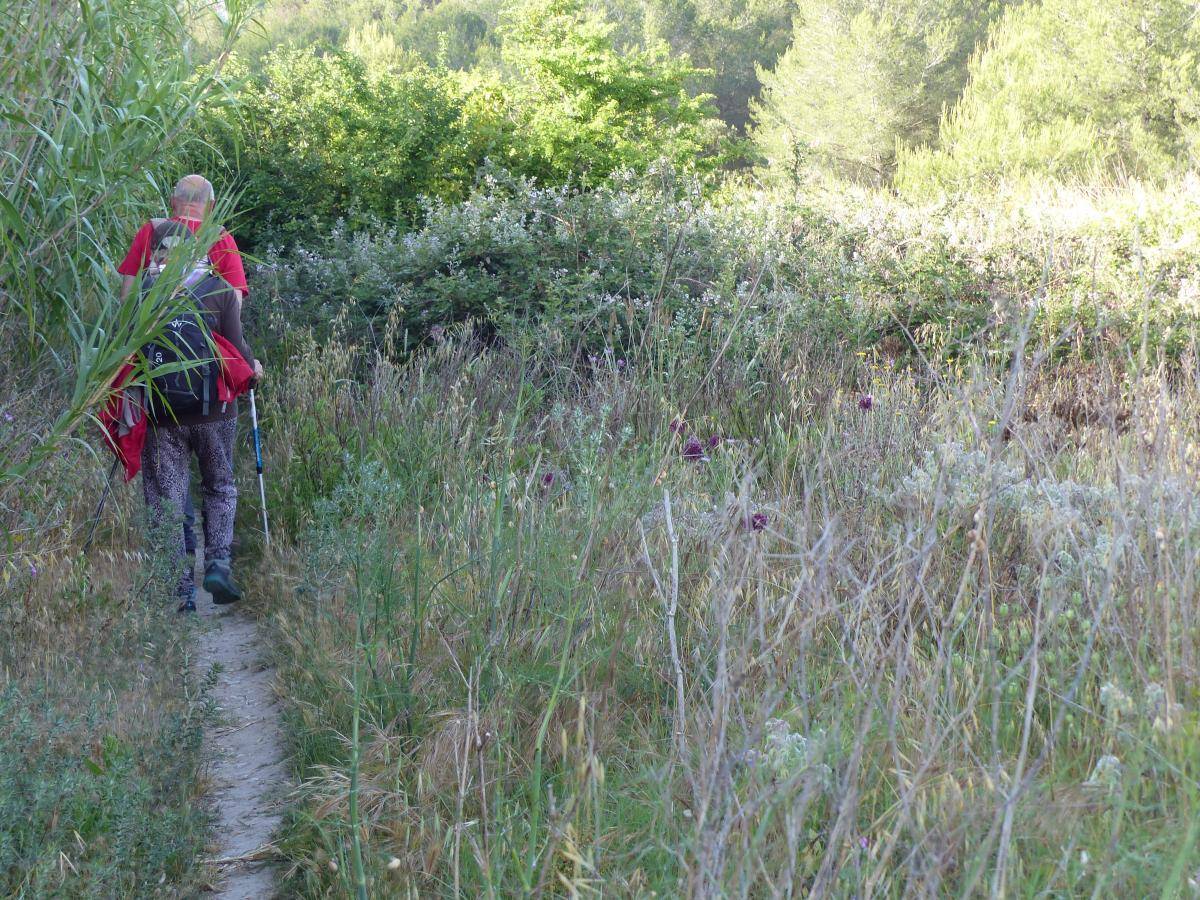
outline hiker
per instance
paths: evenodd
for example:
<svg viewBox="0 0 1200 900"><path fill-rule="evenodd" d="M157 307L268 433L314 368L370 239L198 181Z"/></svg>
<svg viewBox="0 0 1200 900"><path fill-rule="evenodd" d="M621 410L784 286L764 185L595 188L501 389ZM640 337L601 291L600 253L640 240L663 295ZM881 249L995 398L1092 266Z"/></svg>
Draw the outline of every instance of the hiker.
<svg viewBox="0 0 1200 900"><path fill-rule="evenodd" d="M184 177L176 184L171 200L171 221L181 222L194 234L211 212L215 199L213 187L204 177L192 174ZM248 297L249 291L243 263L236 241L230 233L223 231L217 241L208 249L207 260L213 271L238 293L243 301ZM165 220L151 220L143 225L136 234L124 259L117 268L123 278L120 298L126 298L150 261L155 224ZM194 561L197 547L194 528L196 517L190 484L185 492L182 511L185 553ZM232 454L233 443L231 439L230 448Z"/></svg>
<svg viewBox="0 0 1200 900"><path fill-rule="evenodd" d="M201 315L178 314L169 325L176 332L169 344L148 345L151 362L189 361L201 364L155 378L156 391L146 398L140 461L146 504L152 518L181 514L186 507L192 453L197 457L203 486L205 551L204 585L218 604L236 602L242 595L231 574L230 557L237 492L233 478L233 445L237 412L236 396L264 374L244 338L240 318L242 293L230 280L236 276L244 286L244 274L231 237L225 234L210 250L206 265L198 266L180 285L190 292ZM147 290L166 258L166 249L190 238L213 205L212 185L200 176L190 175L178 182L172 200L173 218L149 222L141 229L120 269L126 280L122 291L127 295L139 273ZM195 611L194 568L184 564L177 585L181 611ZM171 543L176 561L182 563L188 549L183 532L177 524ZM122 411L118 400L118 425L131 432ZM219 362L201 363L214 355L207 336L215 343ZM128 479L134 461L125 458ZM203 348L189 356L186 352L195 345Z"/></svg>
<svg viewBox="0 0 1200 900"><path fill-rule="evenodd" d="M194 234L213 209L215 196L212 184L198 174L184 176L176 185L171 200L171 221L182 222ZM242 259L235 240L229 232L223 231L217 241L209 248L208 259L214 271L244 300L248 298L249 292ZM124 277L121 292L122 300L127 296L149 263L155 222L164 220L152 220L143 224L135 236L128 252L117 270Z"/></svg>

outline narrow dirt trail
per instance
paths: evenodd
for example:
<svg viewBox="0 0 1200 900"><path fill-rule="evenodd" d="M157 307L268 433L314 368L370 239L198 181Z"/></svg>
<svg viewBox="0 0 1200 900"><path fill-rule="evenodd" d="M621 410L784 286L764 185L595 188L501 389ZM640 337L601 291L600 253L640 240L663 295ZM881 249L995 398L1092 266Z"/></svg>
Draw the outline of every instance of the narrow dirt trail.
<svg viewBox="0 0 1200 900"><path fill-rule="evenodd" d="M283 740L277 703L272 688L274 670L266 665L254 618L235 607L214 607L210 596L201 589L196 600L203 626L197 640L195 662L198 675L205 676L217 665L218 674L212 695L217 708L218 723L206 738L210 796L215 809L214 846L219 878L214 896L227 900L266 900L275 896L275 875L270 844L281 818L280 813L288 781L283 756Z"/></svg>

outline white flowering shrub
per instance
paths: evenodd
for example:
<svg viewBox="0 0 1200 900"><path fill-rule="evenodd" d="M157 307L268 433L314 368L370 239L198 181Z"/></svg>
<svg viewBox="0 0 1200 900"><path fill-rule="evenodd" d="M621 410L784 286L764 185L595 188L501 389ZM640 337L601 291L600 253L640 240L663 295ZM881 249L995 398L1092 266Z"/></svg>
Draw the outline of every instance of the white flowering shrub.
<svg viewBox="0 0 1200 900"><path fill-rule="evenodd" d="M1027 477L1020 468L1003 458L992 459L984 449L967 449L961 441L949 441L925 452L921 461L892 488L880 492L886 505L906 516L943 516L947 522L971 527L979 513L995 513L1018 532L1029 546L1039 548L1053 563L1047 575L1069 587L1087 576L1099 576L1112 566L1145 565L1131 550L1125 534L1162 543L1169 536L1177 541L1200 532L1200 511L1185 484L1154 476L1126 475L1119 484L1091 484L1065 479Z"/></svg>

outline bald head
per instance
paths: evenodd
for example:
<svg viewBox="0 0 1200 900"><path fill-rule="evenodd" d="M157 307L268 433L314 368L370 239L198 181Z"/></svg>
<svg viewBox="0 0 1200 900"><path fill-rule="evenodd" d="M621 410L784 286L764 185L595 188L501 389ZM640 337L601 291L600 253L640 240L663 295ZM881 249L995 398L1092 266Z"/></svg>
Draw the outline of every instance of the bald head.
<svg viewBox="0 0 1200 900"><path fill-rule="evenodd" d="M197 174L190 174L180 179L176 185L171 200L172 210L176 216L202 219L212 207L215 197L212 184L202 176Z"/></svg>

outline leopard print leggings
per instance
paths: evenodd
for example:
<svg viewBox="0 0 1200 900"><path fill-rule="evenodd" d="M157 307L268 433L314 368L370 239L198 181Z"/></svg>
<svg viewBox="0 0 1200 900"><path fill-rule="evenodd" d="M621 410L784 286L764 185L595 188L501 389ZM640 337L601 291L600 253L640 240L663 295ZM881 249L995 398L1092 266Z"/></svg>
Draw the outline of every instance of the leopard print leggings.
<svg viewBox="0 0 1200 900"><path fill-rule="evenodd" d="M236 419L230 418L189 425L149 425L142 454L143 489L148 513L157 524L166 516L171 521L158 532L175 536L163 550L171 554L181 572L177 588L180 597L185 597L192 591L192 568L184 562L183 511L190 481L190 455L194 452L198 460L204 505L203 525L206 561L229 558L237 500L232 464Z"/></svg>

